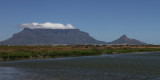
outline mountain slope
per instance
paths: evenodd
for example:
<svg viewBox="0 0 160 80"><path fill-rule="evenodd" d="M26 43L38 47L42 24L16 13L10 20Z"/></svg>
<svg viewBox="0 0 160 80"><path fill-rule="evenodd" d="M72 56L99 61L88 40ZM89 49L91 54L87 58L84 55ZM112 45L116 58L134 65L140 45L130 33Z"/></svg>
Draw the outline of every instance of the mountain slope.
<svg viewBox="0 0 160 80"><path fill-rule="evenodd" d="M118 39L109 43L110 44L128 44L139 45L143 45L147 44L143 42L135 39L131 39L129 38L125 35L122 36Z"/></svg>
<svg viewBox="0 0 160 80"><path fill-rule="evenodd" d="M64 44L101 44L106 42L99 41L90 36L89 35L88 33L80 31L79 29L33 29L25 28L24 30L20 32L15 34L10 38L6 40L1 42L2 45L47 45Z"/></svg>

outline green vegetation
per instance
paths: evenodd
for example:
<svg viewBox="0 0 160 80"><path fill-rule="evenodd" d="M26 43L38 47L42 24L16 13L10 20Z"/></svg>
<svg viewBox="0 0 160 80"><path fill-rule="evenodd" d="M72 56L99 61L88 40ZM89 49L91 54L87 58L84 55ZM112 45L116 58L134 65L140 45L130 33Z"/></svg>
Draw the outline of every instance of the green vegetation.
<svg viewBox="0 0 160 80"><path fill-rule="evenodd" d="M0 46L0 61L16 60L25 59L36 59L47 58L64 57L82 56L98 55L105 54L116 54L123 53L140 52L145 52L156 51L160 51L160 46L153 46L149 45L145 46L130 45L100 45L102 46L96 45L77 45L71 46L73 45L69 45L65 46Z"/></svg>

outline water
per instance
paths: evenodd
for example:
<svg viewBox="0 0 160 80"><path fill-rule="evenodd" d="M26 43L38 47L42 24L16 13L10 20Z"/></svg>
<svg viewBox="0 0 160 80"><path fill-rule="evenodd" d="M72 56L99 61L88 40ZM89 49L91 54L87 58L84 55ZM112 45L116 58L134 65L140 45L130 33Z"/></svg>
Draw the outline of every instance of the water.
<svg viewBox="0 0 160 80"><path fill-rule="evenodd" d="M147 53L131 53L127 54L109 55L92 56L80 57L59 58L53 59L30 60L22 60L18 61L2 62L0 64L0 80L160 80L160 52L149 52Z"/></svg>

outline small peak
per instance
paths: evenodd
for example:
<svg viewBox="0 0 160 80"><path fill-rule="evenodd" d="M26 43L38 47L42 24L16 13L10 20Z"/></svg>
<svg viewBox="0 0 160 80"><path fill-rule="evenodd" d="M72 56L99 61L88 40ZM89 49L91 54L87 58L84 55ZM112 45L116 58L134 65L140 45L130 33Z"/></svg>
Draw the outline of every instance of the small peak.
<svg viewBox="0 0 160 80"><path fill-rule="evenodd" d="M125 34L120 37L124 38L127 38L127 36Z"/></svg>

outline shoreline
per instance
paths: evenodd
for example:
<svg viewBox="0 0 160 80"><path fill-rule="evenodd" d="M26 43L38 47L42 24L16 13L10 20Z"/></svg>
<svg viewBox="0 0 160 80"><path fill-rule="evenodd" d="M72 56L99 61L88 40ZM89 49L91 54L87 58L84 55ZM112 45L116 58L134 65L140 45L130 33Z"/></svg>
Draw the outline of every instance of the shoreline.
<svg viewBox="0 0 160 80"><path fill-rule="evenodd" d="M17 61L30 60L42 60L53 59L57 59L66 58L70 58L83 57L95 56L108 55L113 55L126 54L130 54L134 53L137 54L142 53L146 54L144 53L156 52L160 52L160 51L148 51L150 52L146 51L148 52L128 52L124 53L112 54L104 54L94 55L82 56L84 55L80 56L63 56L65 57L62 56L56 57L42 58L38 58L28 59L24 59L23 57L23 59L9 60L3 60L1 61L0 59L0 62L4 62Z"/></svg>
<svg viewBox="0 0 160 80"><path fill-rule="evenodd" d="M44 60L49 60L56 59L54 60L59 59L69 59L74 58L87 57L93 57L107 55L113 55L126 54L131 54L131 53L135 54L133 53L138 54L145 53L143 54L147 53L151 53L149 52L132 52L130 53L126 53L112 54L104 54L96 55L82 56L75 56L61 57L48 58L44 58L30 59L22 59L16 60L4 61L0 61L1 62L8 62L21 61L28 61L28 60L32 61L33 59L33 61ZM150 51L153 52L160 52L160 51Z"/></svg>
<svg viewBox="0 0 160 80"><path fill-rule="evenodd" d="M68 57L74 57L87 56L91 56L107 54L111 54L134 53L138 53L151 52L160 51L160 47L150 46L138 46L137 48L137 45L133 46L132 44L131 46L125 45L115 45L111 46L105 45L107 46L103 46L87 45L89 46L84 45L78 46L73 46L69 45L67 46L0 46L0 62L12 61L19 60L24 60L41 59L57 58Z"/></svg>

